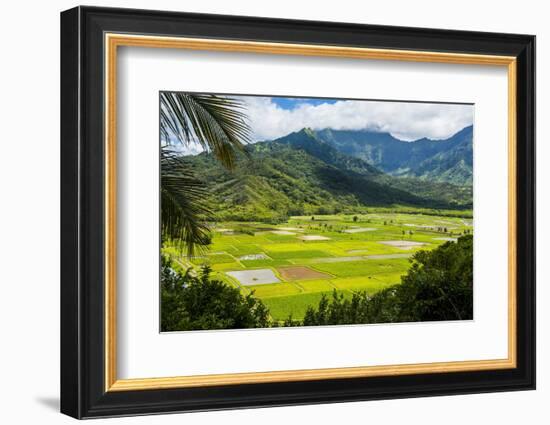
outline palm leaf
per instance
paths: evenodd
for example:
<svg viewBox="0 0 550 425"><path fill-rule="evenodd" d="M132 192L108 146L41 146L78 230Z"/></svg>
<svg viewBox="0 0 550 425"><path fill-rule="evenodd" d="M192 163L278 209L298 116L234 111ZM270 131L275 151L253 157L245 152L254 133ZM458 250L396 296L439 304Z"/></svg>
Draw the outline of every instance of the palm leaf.
<svg viewBox="0 0 550 425"><path fill-rule="evenodd" d="M203 149L213 152L217 159L226 167L230 169L234 167L237 152L244 151L244 145L250 141L250 129L245 111L245 105L239 99L208 94L198 94L163 92L160 96L161 107L160 114L160 127L161 135L168 145L172 142L172 136L180 143L187 145L193 142L198 143Z"/></svg>
<svg viewBox="0 0 550 425"><path fill-rule="evenodd" d="M207 192L203 183L195 177L193 173L185 164L182 157L178 156L168 149L164 147L161 151L161 234L163 242L170 241L180 249L185 247L189 256L195 255L196 250L209 244L210 240L210 232L206 223L212 220L212 214L205 201L207 197Z"/></svg>

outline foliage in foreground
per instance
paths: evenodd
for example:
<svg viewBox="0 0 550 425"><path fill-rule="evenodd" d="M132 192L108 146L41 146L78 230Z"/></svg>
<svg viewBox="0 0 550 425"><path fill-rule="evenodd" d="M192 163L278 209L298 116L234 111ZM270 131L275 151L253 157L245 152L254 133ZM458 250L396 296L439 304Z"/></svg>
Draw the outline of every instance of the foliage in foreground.
<svg viewBox="0 0 550 425"><path fill-rule="evenodd" d="M212 280L209 276L211 269L205 265L197 277L189 269L184 273L174 271L170 259L163 257L161 275L161 332L172 331L250 328L270 327L268 310L261 301L255 298L250 294L244 297L237 288L233 288L218 280Z"/></svg>
<svg viewBox="0 0 550 425"><path fill-rule="evenodd" d="M185 248L188 255L192 255L206 246L211 242L211 237L207 222L213 216L205 201L207 193L204 186L185 165L180 157L167 148L161 148L161 235L163 243L169 242L181 249Z"/></svg>
<svg viewBox="0 0 550 425"><path fill-rule="evenodd" d="M248 124L244 104L237 99L209 94L177 93L162 92L160 96L160 132L164 147L161 151L161 228L163 240L170 240L180 248L186 247L189 255L207 245L211 239L206 223L211 214L204 202L206 195L204 183L182 162L181 158L169 149L175 143L187 146L197 143L205 150L212 153L218 162L228 169L233 168L237 152L241 152L250 140L250 128Z"/></svg>
<svg viewBox="0 0 550 425"><path fill-rule="evenodd" d="M412 266L406 275L402 277L402 283L388 288L370 296L364 292L356 294L350 299L344 299L343 295L334 291L331 300L324 295L316 309L311 306L307 311L302 324L306 326L370 323L412 322L473 319L473 236L467 235L458 239L457 243L448 242L432 251L419 251L412 258Z"/></svg>

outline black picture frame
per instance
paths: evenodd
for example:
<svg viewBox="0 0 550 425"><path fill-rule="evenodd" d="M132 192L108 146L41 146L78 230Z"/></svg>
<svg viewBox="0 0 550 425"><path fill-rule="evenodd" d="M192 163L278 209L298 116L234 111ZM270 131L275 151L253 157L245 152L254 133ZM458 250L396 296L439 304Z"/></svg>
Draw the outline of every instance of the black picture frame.
<svg viewBox="0 0 550 425"><path fill-rule="evenodd" d="M247 17L88 7L77 7L61 13L61 413L81 418L306 404L535 389L535 36L527 35L441 30ZM512 369L288 382L132 391L105 392L104 295L105 246L104 233L104 110L104 32L130 33L273 42L477 54L515 56L517 60L517 367Z"/></svg>

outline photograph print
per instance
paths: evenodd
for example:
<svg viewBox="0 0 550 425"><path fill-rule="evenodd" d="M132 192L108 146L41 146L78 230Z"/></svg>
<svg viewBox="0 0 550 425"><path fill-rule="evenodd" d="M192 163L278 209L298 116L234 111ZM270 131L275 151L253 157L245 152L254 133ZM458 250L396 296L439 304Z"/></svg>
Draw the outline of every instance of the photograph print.
<svg viewBox="0 0 550 425"><path fill-rule="evenodd" d="M181 92L164 91L159 94L161 236L160 311L160 332L466 320L473 320L473 163L474 105L470 104Z"/></svg>

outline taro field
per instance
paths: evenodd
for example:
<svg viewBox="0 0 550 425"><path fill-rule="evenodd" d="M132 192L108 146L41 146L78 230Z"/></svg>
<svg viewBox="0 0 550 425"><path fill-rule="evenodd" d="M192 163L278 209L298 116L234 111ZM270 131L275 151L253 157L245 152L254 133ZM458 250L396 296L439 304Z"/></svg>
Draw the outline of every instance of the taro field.
<svg viewBox="0 0 550 425"><path fill-rule="evenodd" d="M309 305L316 307L323 294L330 295L335 289L350 298L354 292L364 291L372 294L382 289L399 283L410 266L410 258L417 250L430 250L445 242L454 241L463 234L473 232L472 219L455 217L405 213L374 213L358 215L336 215L293 217L284 224L272 225L260 223L226 222L212 225L212 242L207 251L199 256L187 258L172 247L163 248L163 252L171 256L177 266L183 269L194 268L209 264L212 269L212 277L238 288L245 294L252 293L266 304L274 321L283 321L290 316L294 319L302 319Z"/></svg>

